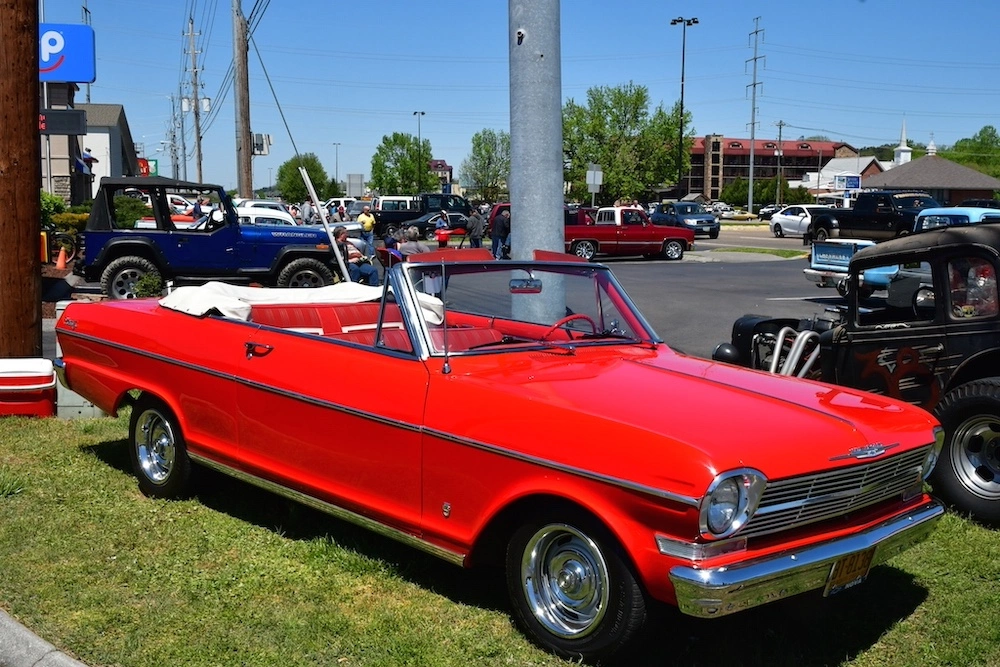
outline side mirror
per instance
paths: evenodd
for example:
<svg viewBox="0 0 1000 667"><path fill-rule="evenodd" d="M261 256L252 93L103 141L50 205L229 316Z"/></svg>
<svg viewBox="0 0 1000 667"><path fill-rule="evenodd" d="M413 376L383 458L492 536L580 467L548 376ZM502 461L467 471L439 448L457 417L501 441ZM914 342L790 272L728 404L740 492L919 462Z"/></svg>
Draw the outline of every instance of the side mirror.
<svg viewBox="0 0 1000 667"><path fill-rule="evenodd" d="M930 319L934 317L935 307L935 295L933 289L929 287L921 287L914 293L913 300L913 308L916 315L923 318Z"/></svg>

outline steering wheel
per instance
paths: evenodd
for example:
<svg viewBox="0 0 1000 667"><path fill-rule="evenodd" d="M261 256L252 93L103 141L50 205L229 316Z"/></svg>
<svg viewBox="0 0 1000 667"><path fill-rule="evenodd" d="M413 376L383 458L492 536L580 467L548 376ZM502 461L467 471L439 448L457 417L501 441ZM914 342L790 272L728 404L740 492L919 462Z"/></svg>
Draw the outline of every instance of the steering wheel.
<svg viewBox="0 0 1000 667"><path fill-rule="evenodd" d="M597 334L597 326L593 319L586 315L581 313L575 313L566 316L554 323L540 338L540 340L545 340L558 329L572 321L577 320L585 320L592 328L592 333Z"/></svg>

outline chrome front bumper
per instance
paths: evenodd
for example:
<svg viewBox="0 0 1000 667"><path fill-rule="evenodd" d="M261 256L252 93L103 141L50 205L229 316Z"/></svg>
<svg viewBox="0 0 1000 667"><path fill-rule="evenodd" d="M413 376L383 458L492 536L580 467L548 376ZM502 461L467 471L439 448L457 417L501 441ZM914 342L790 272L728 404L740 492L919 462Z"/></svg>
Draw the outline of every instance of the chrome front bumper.
<svg viewBox="0 0 1000 667"><path fill-rule="evenodd" d="M806 279L817 284L819 287L836 287L841 280L845 280L849 274L845 271L823 270L808 268L803 270Z"/></svg>
<svg viewBox="0 0 1000 667"><path fill-rule="evenodd" d="M699 617L719 617L824 587L834 564L840 558L874 548L873 567L898 554L925 539L944 512L943 505L931 499L922 505L857 534L769 557L712 569L704 569L688 566L677 566L670 570L669 577L675 589L679 609L686 614Z"/></svg>

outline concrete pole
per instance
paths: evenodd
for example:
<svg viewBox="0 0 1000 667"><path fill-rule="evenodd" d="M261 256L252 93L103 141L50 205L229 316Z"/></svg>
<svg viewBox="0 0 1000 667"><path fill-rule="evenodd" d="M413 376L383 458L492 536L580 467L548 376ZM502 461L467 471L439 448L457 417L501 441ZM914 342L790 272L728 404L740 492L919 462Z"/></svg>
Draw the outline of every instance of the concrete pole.
<svg viewBox="0 0 1000 667"><path fill-rule="evenodd" d="M194 38L201 33L195 33L193 19L189 17L189 29L188 33L191 62L192 84L192 96L194 127L195 152L197 183L203 183L202 164L201 131L200 122L199 80L197 60L197 52Z"/></svg>
<svg viewBox="0 0 1000 667"><path fill-rule="evenodd" d="M511 167L508 183L511 196L512 258L528 260L536 249L564 252L562 111L560 31L560 0L509 0L509 36Z"/></svg>
<svg viewBox="0 0 1000 667"><path fill-rule="evenodd" d="M252 182L252 149L250 119L248 68L248 33L247 24L241 9L241 0L232 0L234 35L234 81L236 124L236 140L238 191L241 197L250 198L254 197Z"/></svg>
<svg viewBox="0 0 1000 667"><path fill-rule="evenodd" d="M4 204L0 218L0 348L0 358L23 357L40 357L42 353L39 191L42 187L40 138L38 123L39 9L37 0L3 0L0 4L0 44L0 126L4 131L0 132L0 199Z"/></svg>

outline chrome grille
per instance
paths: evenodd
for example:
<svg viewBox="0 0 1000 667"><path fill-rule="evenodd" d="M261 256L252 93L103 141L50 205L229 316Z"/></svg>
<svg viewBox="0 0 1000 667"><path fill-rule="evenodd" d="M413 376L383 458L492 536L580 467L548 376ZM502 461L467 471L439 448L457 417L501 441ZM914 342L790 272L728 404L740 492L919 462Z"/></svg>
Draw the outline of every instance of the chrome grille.
<svg viewBox="0 0 1000 667"><path fill-rule="evenodd" d="M792 528L837 517L877 503L900 494L920 481L923 463L930 449L931 445L879 460L811 475L769 482L763 494L760 506L739 536L756 536Z"/></svg>

